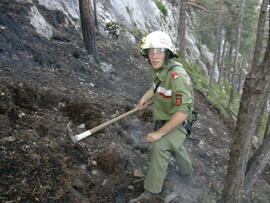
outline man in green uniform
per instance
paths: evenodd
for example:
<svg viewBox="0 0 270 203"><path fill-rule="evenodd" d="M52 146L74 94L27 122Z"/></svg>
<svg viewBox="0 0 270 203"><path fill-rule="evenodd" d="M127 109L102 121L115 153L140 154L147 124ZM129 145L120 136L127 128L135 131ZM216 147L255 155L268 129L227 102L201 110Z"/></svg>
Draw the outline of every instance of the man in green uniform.
<svg viewBox="0 0 270 203"><path fill-rule="evenodd" d="M166 33L159 31L155 31L146 36L141 45L144 57L147 57L151 66L149 73L153 81L153 86L143 95L138 104L139 109L143 109L147 107L146 103L153 98L154 102L154 117L156 121L155 131L148 133L146 137L146 141L152 143L150 163L144 182L145 191L137 198L130 201L131 202L136 202L143 199L151 199L157 194L161 192L169 161L171 156L175 156L177 166L179 173L182 177L191 175L193 168L188 154L183 145L186 138L187 132L183 125L191 118L194 100L192 84L190 79L180 63L175 62L171 60L175 56L171 39Z"/></svg>

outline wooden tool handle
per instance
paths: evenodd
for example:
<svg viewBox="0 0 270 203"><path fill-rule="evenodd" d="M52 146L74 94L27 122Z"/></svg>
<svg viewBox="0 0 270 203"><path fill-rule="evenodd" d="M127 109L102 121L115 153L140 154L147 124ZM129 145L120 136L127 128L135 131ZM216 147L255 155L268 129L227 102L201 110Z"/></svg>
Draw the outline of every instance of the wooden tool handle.
<svg viewBox="0 0 270 203"><path fill-rule="evenodd" d="M95 127L80 134L73 136L72 137L73 141L76 142L80 141L80 140L85 138L94 133L97 132L102 129L122 119L127 116L132 114L140 110L137 106L136 108L125 113L117 117L103 123ZM145 104L147 106L153 103L154 102L150 101Z"/></svg>
<svg viewBox="0 0 270 203"><path fill-rule="evenodd" d="M129 111L119 116L105 122L91 129L90 130L92 134L112 124L122 119L127 116L132 114L140 110L137 108L134 109Z"/></svg>
<svg viewBox="0 0 270 203"><path fill-rule="evenodd" d="M125 113L120 115L120 116L117 117L103 123L91 129L90 130L92 134L112 124L136 112L139 111L139 108L137 107ZM154 102L150 101L145 104L147 106L153 103Z"/></svg>

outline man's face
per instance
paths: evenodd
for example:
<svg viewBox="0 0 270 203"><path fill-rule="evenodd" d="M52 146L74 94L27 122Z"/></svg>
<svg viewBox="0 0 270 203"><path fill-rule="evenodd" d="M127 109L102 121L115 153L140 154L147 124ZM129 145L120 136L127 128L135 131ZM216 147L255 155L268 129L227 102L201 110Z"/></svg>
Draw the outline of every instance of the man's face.
<svg viewBox="0 0 270 203"><path fill-rule="evenodd" d="M164 48L152 48L148 50L148 57L152 66L155 70L159 70L160 68L164 66L166 55L166 49Z"/></svg>

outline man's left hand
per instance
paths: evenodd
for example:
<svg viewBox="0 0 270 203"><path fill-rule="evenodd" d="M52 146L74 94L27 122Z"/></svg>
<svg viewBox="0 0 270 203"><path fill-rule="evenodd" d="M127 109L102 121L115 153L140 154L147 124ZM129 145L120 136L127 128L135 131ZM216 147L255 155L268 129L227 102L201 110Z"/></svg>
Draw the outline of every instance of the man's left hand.
<svg viewBox="0 0 270 203"><path fill-rule="evenodd" d="M162 136L162 134L158 131L154 131L149 133L148 134L145 139L147 142L155 142L161 138Z"/></svg>

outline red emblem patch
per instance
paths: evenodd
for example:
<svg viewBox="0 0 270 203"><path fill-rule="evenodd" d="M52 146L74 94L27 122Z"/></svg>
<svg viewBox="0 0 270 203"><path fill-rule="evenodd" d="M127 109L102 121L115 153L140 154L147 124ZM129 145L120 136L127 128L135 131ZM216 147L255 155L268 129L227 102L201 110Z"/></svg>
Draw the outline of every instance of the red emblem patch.
<svg viewBox="0 0 270 203"><path fill-rule="evenodd" d="M182 95L181 94L177 94L175 95L176 99L176 105L179 106L182 104Z"/></svg>
<svg viewBox="0 0 270 203"><path fill-rule="evenodd" d="M174 78L177 78L181 75L179 73L175 72L170 75Z"/></svg>

